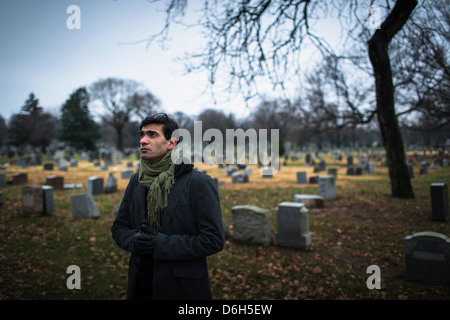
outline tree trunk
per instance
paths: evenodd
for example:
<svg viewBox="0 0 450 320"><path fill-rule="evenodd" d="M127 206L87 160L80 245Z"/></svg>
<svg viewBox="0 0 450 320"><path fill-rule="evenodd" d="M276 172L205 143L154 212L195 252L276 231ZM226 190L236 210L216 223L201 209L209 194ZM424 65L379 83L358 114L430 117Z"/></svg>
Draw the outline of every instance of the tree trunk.
<svg viewBox="0 0 450 320"><path fill-rule="evenodd" d="M377 114L384 146L386 151L388 168L391 186L392 196L400 198L414 198L414 194L407 166L405 154L401 132L399 127L394 104L394 90L391 71L390 62L388 54L388 46L392 38L402 27L408 19L411 13L417 4L417 0L398 0L390 14L368 42L369 48L369 57L373 67L375 79L377 106Z"/></svg>
<svg viewBox="0 0 450 320"><path fill-rule="evenodd" d="M114 128L115 128L117 136L117 140L116 147L119 151L123 152L123 128L119 126L115 126Z"/></svg>

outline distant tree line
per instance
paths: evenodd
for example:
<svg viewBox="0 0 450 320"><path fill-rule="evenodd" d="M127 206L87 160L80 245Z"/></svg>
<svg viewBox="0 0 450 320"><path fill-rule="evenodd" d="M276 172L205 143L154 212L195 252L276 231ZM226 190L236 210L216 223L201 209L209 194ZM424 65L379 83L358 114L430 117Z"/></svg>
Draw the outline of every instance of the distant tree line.
<svg viewBox="0 0 450 320"><path fill-rule="evenodd" d="M161 111L159 99L135 81L113 78L96 81L90 88L80 87L73 92L60 108L58 115L46 112L33 92L28 97L18 113L12 115L8 122L0 115L0 146L14 146L20 150L28 147L39 148L44 152L51 142L58 141L79 150L95 150L99 143L106 146L114 146L119 150L138 147L138 133L140 120L148 115ZM188 129L193 135L194 121L202 121L203 132L210 128L217 128L225 135L225 129L279 129L280 142L283 150L286 143L295 148L313 147L319 149L326 147L333 147L337 148L382 145L378 123L374 120L363 123L356 121L345 121L336 102L329 98L332 83L328 80L323 67L305 78L305 93L292 102L286 99L262 99L246 118L237 119L234 114L211 108L206 108L198 115L189 115L180 110L172 114L182 128ZM450 136L450 125L434 125L443 122L442 115L436 116L431 112L416 117L405 117L401 124L401 128L405 145L410 146L430 148L442 147L447 143ZM99 120L95 120L92 111L94 109L103 111L99 114Z"/></svg>

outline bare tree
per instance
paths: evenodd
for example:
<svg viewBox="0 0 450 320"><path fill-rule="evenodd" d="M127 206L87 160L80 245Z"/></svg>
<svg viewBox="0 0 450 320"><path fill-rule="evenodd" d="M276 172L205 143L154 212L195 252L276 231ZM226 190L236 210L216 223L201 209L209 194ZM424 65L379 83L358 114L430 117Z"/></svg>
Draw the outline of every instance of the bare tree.
<svg viewBox="0 0 450 320"><path fill-rule="evenodd" d="M413 198L414 196L407 168L402 138L397 119L394 102L394 88L388 50L388 46L393 38L406 22L417 4L417 0L379 1L379 6L386 9L385 19L374 32L366 27L367 15L367 8L377 1L368 1L363 4L359 1L353 0L335 2L299 0L295 1L249 0L227 2L204 1L203 12L198 24L206 28L207 41L203 51L189 55L187 67L188 71L209 70L209 83L216 83L218 70L224 68L230 78L230 89L236 84L246 98L252 98L259 92L257 80L269 78L275 87L284 89L291 76L300 70L300 57L305 43L313 44L321 53L335 55L331 47L313 31L310 26L337 9L340 21L352 32L372 31L368 44L368 51L373 70L375 82L376 104L375 108L388 160L389 172L393 196L403 198ZM186 11L188 0L172 0L168 2L166 24L160 34L165 35L171 22L179 22Z"/></svg>
<svg viewBox="0 0 450 320"><path fill-rule="evenodd" d="M143 88L141 84L133 80L113 78L101 79L92 84L90 88L90 94L93 101L99 101L102 105L105 111L102 117L103 122L112 126L116 132L117 136L117 142L116 147L123 152L123 131L134 115L140 116L141 118L151 114L160 103L158 99L149 92Z"/></svg>

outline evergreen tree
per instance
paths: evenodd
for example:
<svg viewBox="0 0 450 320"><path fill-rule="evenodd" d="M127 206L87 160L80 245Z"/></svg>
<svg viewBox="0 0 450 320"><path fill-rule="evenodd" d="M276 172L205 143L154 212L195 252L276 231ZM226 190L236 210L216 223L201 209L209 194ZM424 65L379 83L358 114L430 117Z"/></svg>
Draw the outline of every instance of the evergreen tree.
<svg viewBox="0 0 450 320"><path fill-rule="evenodd" d="M20 113L12 115L9 124L9 134L11 143L17 146L30 145L41 148L44 151L51 141L57 134L57 129L58 119L49 113L44 112L43 108L39 105L39 101L33 93L30 93L22 108Z"/></svg>
<svg viewBox="0 0 450 320"><path fill-rule="evenodd" d="M86 149L91 150L95 149L95 142L101 138L99 126L93 119L90 113L88 105L90 99L88 94L86 88L82 87L72 93L61 108L61 125L59 139L78 149L86 148Z"/></svg>

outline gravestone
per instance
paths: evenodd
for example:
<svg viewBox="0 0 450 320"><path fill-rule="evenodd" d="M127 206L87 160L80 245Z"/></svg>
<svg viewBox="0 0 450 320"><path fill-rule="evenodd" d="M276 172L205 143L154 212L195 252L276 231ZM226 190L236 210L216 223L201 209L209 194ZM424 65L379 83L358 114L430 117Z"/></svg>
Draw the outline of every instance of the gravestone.
<svg viewBox="0 0 450 320"><path fill-rule="evenodd" d="M244 170L244 174L248 176L252 175L252 169L250 168L245 168Z"/></svg>
<svg viewBox="0 0 450 320"><path fill-rule="evenodd" d="M38 185L29 185L22 188L22 211L24 215L41 214L44 212L44 204L42 187Z"/></svg>
<svg viewBox="0 0 450 320"><path fill-rule="evenodd" d="M450 284L450 239L443 234L432 232L420 232L405 237L404 242L405 279L418 281L433 284Z"/></svg>
<svg viewBox="0 0 450 320"><path fill-rule="evenodd" d="M408 171L410 178L414 178L414 170L413 165L409 164L408 165Z"/></svg>
<svg viewBox="0 0 450 320"><path fill-rule="evenodd" d="M354 167L353 165L349 165L347 168L347 173L345 174L350 175L354 175L355 173Z"/></svg>
<svg viewBox="0 0 450 320"><path fill-rule="evenodd" d="M374 164L373 162L369 162L368 165L368 173L373 174L374 172Z"/></svg>
<svg viewBox="0 0 450 320"><path fill-rule="evenodd" d="M70 166L73 167L78 167L78 161L74 159L73 158L70 162Z"/></svg>
<svg viewBox="0 0 450 320"><path fill-rule="evenodd" d="M425 174L427 173L427 169L428 165L426 161L422 161L424 162L421 162L421 167L420 165L419 173L420 175Z"/></svg>
<svg viewBox="0 0 450 320"><path fill-rule="evenodd" d="M347 165L349 166L353 165L353 157L354 156L350 155L348 156L347 157Z"/></svg>
<svg viewBox="0 0 450 320"><path fill-rule="evenodd" d="M263 167L261 170L261 174L263 178L271 178L273 177L272 168L270 167Z"/></svg>
<svg viewBox="0 0 450 320"><path fill-rule="evenodd" d="M309 183L312 184L317 184L319 180L319 176L313 176L309 178Z"/></svg>
<svg viewBox="0 0 450 320"><path fill-rule="evenodd" d="M249 182L249 178L246 174L238 172L234 172L231 177L232 179L232 183L234 184L243 183L247 183Z"/></svg>
<svg viewBox="0 0 450 320"><path fill-rule="evenodd" d="M105 193L112 193L117 191L117 180L111 172L110 171L106 184L105 189Z"/></svg>
<svg viewBox="0 0 450 320"><path fill-rule="evenodd" d="M327 174L330 175L335 175L333 176L337 177L339 167L335 166L331 166L333 167L328 167Z"/></svg>
<svg viewBox="0 0 450 320"><path fill-rule="evenodd" d="M52 163L44 163L43 168L43 170L47 170L52 171L54 168L54 164Z"/></svg>
<svg viewBox="0 0 450 320"><path fill-rule="evenodd" d="M295 194L292 201L302 203L304 204L306 208L319 208L324 207L324 198L318 195L299 194Z"/></svg>
<svg viewBox="0 0 450 320"><path fill-rule="evenodd" d="M132 169L123 169L121 172L121 178L124 179L130 179L134 172Z"/></svg>
<svg viewBox="0 0 450 320"><path fill-rule="evenodd" d="M432 220L440 220L449 221L449 206L448 187L446 183L432 183L430 187L431 198L432 214Z"/></svg>
<svg viewBox="0 0 450 320"><path fill-rule="evenodd" d="M0 191L0 206L4 205L3 204L3 193L4 192Z"/></svg>
<svg viewBox="0 0 450 320"><path fill-rule="evenodd" d="M5 187L6 185L6 174L1 173L0 176L0 187Z"/></svg>
<svg viewBox="0 0 450 320"><path fill-rule="evenodd" d="M74 218L98 218L100 215L97 207L93 197L91 194L72 194L70 197L72 210L72 214Z"/></svg>
<svg viewBox="0 0 450 320"><path fill-rule="evenodd" d="M54 206L53 187L48 185L43 185L42 188L43 194L44 214L48 215L54 212Z"/></svg>
<svg viewBox="0 0 450 320"><path fill-rule="evenodd" d="M333 175L327 175L319 177L318 182L318 192L321 197L325 200L329 200L336 199L336 177Z"/></svg>
<svg viewBox="0 0 450 320"><path fill-rule="evenodd" d="M307 184L307 173L303 171L296 173L297 177L297 184Z"/></svg>
<svg viewBox="0 0 450 320"><path fill-rule="evenodd" d="M276 217L276 224L277 222L275 244L282 246L300 248L306 250L312 250L311 234L309 231L309 221L308 210L303 203L291 202L281 202L278 206Z"/></svg>
<svg viewBox="0 0 450 320"><path fill-rule="evenodd" d="M59 171L68 171L68 167L67 163L68 164L66 160L64 159L60 159L59 162Z"/></svg>
<svg viewBox="0 0 450 320"><path fill-rule="evenodd" d="M87 193L93 196L95 195L102 194L103 194L103 186L104 180L102 177L92 176L87 179Z"/></svg>
<svg viewBox="0 0 450 320"><path fill-rule="evenodd" d="M55 190L63 190L64 188L64 178L63 176L51 175L52 176L47 176L46 181L46 185L52 186Z"/></svg>
<svg viewBox="0 0 450 320"><path fill-rule="evenodd" d="M238 170L234 167L227 165L224 170L225 170L225 171L227 175L227 176L231 176L233 173L237 171Z"/></svg>
<svg viewBox="0 0 450 320"><path fill-rule="evenodd" d="M10 182L10 184L14 185L26 183L28 182L28 177L27 173L17 173L13 174L9 182Z"/></svg>
<svg viewBox="0 0 450 320"><path fill-rule="evenodd" d="M269 210L251 205L240 205L232 207L232 218L233 230L232 237L234 240L267 246L271 243L270 220Z"/></svg>

